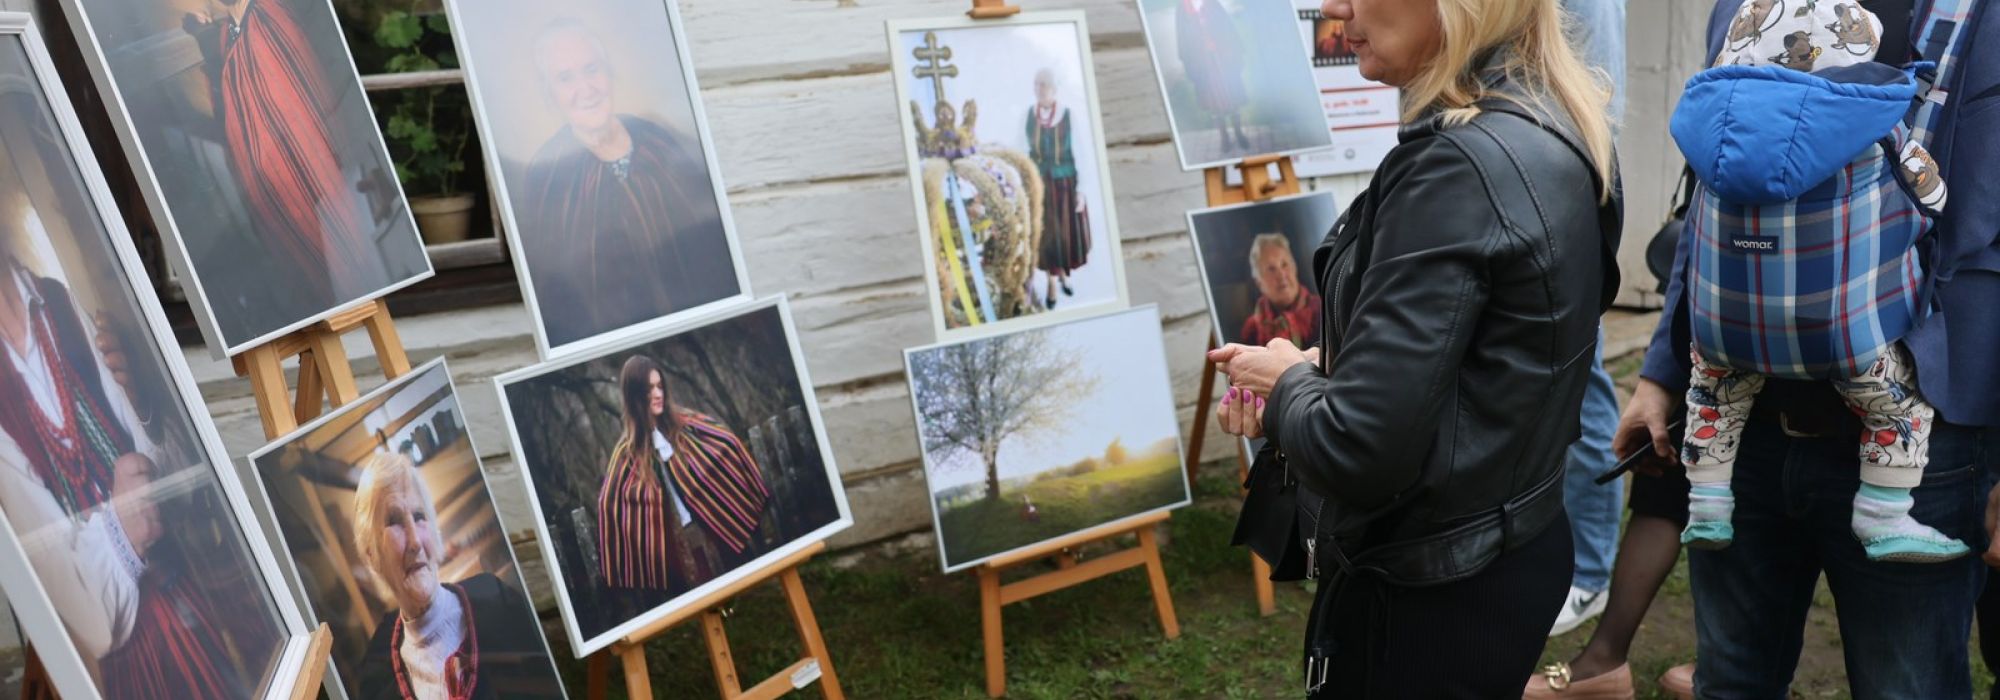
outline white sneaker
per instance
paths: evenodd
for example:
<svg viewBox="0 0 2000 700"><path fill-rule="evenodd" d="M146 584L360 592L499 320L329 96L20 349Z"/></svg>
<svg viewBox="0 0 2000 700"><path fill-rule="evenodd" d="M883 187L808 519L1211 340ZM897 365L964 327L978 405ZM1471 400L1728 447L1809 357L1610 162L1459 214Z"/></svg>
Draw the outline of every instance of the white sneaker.
<svg viewBox="0 0 2000 700"><path fill-rule="evenodd" d="M1588 620L1604 613L1608 603L1608 593L1601 591L1588 591L1572 586L1550 633L1551 638L1570 632Z"/></svg>

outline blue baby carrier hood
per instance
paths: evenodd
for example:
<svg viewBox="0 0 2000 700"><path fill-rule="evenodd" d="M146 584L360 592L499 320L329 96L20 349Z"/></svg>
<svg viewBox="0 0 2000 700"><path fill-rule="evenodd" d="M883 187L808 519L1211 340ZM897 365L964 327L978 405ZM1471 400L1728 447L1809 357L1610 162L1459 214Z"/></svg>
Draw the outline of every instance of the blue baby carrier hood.
<svg viewBox="0 0 2000 700"><path fill-rule="evenodd" d="M1745 205L1774 204L1795 199L1834 175L1868 147L1888 137L1907 114L1919 86L1910 72L1873 61L1810 73L1774 65L1749 66L1729 65L1705 70L1691 78L1670 122L1671 134L1700 181L1722 199Z"/></svg>

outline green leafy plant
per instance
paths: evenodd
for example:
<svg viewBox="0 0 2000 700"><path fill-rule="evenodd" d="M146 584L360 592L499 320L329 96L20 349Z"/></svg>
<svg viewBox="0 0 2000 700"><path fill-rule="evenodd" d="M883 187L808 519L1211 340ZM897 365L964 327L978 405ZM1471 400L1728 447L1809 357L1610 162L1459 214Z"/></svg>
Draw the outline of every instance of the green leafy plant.
<svg viewBox="0 0 2000 700"><path fill-rule="evenodd" d="M471 138L469 104L461 87L424 87L392 92L383 100L387 115L385 129L399 179L414 194L452 195L460 192L460 178L466 169L465 152ZM414 2L409 10L390 11L381 16L372 35L376 44L392 52L384 64L391 73L431 71L458 67L456 56L449 43L451 31L447 18L440 14L419 15Z"/></svg>

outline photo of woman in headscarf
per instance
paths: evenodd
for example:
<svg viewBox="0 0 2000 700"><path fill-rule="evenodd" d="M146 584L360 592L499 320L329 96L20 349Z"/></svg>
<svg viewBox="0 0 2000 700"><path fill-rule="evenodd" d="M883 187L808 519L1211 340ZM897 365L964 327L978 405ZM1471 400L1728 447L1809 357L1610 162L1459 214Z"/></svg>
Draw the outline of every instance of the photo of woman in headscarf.
<svg viewBox="0 0 2000 700"><path fill-rule="evenodd" d="M1075 294L1069 283L1070 273L1086 264L1091 246L1090 222L1085 200L1079 195L1078 178L1072 135L1072 124L1068 107L1058 103L1056 79L1053 70L1045 69L1036 72L1034 80L1036 102L1028 117L1026 128L1030 158L1036 165L1044 185L1043 226L1037 267L1047 275L1046 308L1057 307L1057 288L1067 297Z"/></svg>
<svg viewBox="0 0 2000 700"><path fill-rule="evenodd" d="M770 494L756 461L738 437L714 418L676 405L659 364L645 355L635 355L625 362L619 376L624 431L613 451L597 501L599 562L606 586L629 591L678 593L713 578L717 574L755 558L763 513Z"/></svg>
<svg viewBox="0 0 2000 700"><path fill-rule="evenodd" d="M442 700L494 699L536 694L527 689L552 687L553 669L534 610L525 596L491 573L481 572L456 582L442 582L439 571L446 555L434 499L414 464L401 453L377 453L362 464L354 501L353 544L379 585L387 589L396 606L377 624L359 668L352 697L369 699Z"/></svg>

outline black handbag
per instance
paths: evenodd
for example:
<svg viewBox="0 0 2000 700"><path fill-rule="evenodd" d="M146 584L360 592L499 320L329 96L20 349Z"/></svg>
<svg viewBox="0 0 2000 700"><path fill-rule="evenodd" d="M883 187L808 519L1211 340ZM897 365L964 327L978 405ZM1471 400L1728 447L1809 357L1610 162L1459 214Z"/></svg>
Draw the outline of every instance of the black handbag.
<svg viewBox="0 0 2000 700"><path fill-rule="evenodd" d="M1692 169L1684 166L1683 176L1676 191L1673 207L1668 218L1648 243L1645 258L1648 269L1657 281L1656 293L1665 295L1677 252L1679 240L1685 227L1685 217L1696 187Z"/></svg>
<svg viewBox="0 0 2000 700"><path fill-rule="evenodd" d="M1299 581L1307 577L1308 557L1299 522L1301 492L1296 481L1291 479L1283 458L1274 446L1267 444L1255 456L1244 485L1247 491L1231 544L1238 546L1246 546L1272 567L1272 581Z"/></svg>

